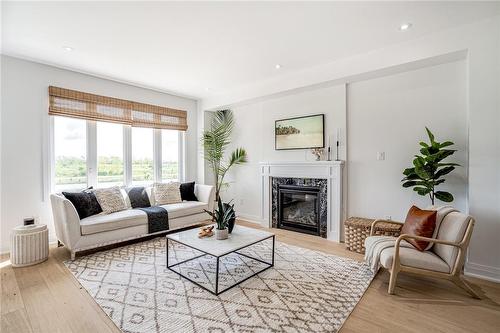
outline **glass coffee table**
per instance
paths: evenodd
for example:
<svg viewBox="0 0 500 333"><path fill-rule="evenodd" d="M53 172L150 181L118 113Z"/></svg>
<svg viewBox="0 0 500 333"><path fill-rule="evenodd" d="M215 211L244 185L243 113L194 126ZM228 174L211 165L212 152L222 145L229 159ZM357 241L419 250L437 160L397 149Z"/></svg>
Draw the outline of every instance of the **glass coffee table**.
<svg viewBox="0 0 500 333"><path fill-rule="evenodd" d="M221 293L251 278L269 268L274 266L275 235L269 232L252 228L236 225L233 231L226 240L217 240L214 236L206 238L198 238L198 228L191 229L176 233L166 235L166 262L167 268L200 287L217 296ZM220 284L221 274L225 283ZM172 259L176 260L173 264Z"/></svg>

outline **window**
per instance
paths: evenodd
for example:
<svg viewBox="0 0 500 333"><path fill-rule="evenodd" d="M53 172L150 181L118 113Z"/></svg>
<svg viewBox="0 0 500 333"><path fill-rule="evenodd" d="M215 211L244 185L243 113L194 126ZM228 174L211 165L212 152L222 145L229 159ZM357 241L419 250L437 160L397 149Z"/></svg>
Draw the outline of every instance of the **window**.
<svg viewBox="0 0 500 333"><path fill-rule="evenodd" d="M161 155L162 159L161 166L161 179L164 181L178 181L179 179L179 132L175 130L164 130L164 128L161 132L161 144L162 150Z"/></svg>
<svg viewBox="0 0 500 333"><path fill-rule="evenodd" d="M118 185L120 186L124 184L124 171L123 152L124 148L123 143L123 125L119 124L103 122L97 122L96 126L97 130L97 182L99 187L104 187Z"/></svg>
<svg viewBox="0 0 500 333"><path fill-rule="evenodd" d="M49 86L49 105L48 114L52 117L50 122L52 142L50 162L51 182L52 190L82 189L88 186L101 187L140 184L150 184L163 181L183 180L183 150L184 136L180 134L188 129L187 118L187 111L73 90L53 86Z"/></svg>
<svg viewBox="0 0 500 333"><path fill-rule="evenodd" d="M154 169L153 128L148 128L132 127L132 184L139 184L152 183L154 180Z"/></svg>
<svg viewBox="0 0 500 333"><path fill-rule="evenodd" d="M53 144L50 168L52 177L51 182L52 191L58 192L65 191L77 191L91 186L97 188L116 186L145 186L157 182L182 181L183 177L183 151L184 137L179 130L161 129L141 127L133 127L129 125L112 122L89 120L60 116L51 116L52 140Z"/></svg>
<svg viewBox="0 0 500 333"><path fill-rule="evenodd" d="M55 190L59 191L77 188L84 188L87 184L87 159L86 121L77 119L62 117L54 117L54 180Z"/></svg>

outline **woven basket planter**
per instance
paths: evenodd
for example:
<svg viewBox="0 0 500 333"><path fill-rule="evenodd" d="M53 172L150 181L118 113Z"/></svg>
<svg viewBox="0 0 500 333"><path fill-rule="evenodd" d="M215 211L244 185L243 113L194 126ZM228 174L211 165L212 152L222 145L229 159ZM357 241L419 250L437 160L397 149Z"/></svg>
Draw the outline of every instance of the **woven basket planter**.
<svg viewBox="0 0 500 333"><path fill-rule="evenodd" d="M365 253L364 241L370 234L371 224L376 220L357 217L349 217L344 223L346 248L351 251L363 254ZM386 222L382 222L376 224L375 231L375 235L392 236L399 237L402 225Z"/></svg>

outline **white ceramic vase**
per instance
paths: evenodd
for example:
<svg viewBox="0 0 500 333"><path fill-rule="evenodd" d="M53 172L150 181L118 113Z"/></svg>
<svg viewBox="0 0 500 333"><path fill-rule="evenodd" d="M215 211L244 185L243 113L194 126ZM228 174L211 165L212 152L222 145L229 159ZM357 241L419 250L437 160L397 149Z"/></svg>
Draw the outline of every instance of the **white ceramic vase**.
<svg viewBox="0 0 500 333"><path fill-rule="evenodd" d="M223 240L228 238L228 229L226 228L221 230L216 228L215 229L215 235L217 240Z"/></svg>

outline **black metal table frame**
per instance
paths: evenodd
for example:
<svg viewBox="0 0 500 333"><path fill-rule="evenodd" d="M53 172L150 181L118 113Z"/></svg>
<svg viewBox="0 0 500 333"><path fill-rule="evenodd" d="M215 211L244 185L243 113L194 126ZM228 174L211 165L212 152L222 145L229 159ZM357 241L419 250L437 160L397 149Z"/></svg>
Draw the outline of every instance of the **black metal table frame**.
<svg viewBox="0 0 500 333"><path fill-rule="evenodd" d="M241 247L219 256L211 254L190 245L167 237L166 246L166 264L167 268L201 288L208 291L216 296L232 288L249 279L274 266L275 246L275 234ZM249 276L224 289L219 291L219 263L221 258L233 253L235 253L260 262L268 266ZM179 273L171 268L193 260L194 260L207 255L216 258L215 290L215 292L197 282L182 274L179 268ZM203 254L178 262L172 265L169 265L169 241L173 241L203 253ZM260 242L266 241L272 237L272 261L269 263L260 259L249 256L249 255L238 252L243 249L254 245Z"/></svg>

